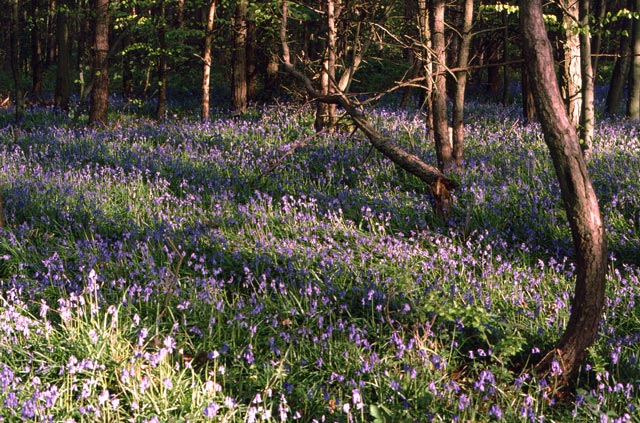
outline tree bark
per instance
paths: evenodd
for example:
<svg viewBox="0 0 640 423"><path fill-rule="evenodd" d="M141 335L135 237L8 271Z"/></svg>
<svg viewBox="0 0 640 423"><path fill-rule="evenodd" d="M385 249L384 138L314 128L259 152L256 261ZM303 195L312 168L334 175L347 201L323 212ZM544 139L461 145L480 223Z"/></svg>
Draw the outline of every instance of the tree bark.
<svg viewBox="0 0 640 423"><path fill-rule="evenodd" d="M42 54L43 49L41 24L40 19L40 3L36 0L32 0L31 7L31 18L33 18L31 36L31 54L32 86L31 90L33 95L37 98L41 96L44 70L44 66Z"/></svg>
<svg viewBox="0 0 640 423"><path fill-rule="evenodd" d="M20 35L21 28L20 21L20 0L12 0L11 5L11 18L10 41L10 48L11 68L14 85L15 109L15 121L20 122L24 116L25 103L21 81L21 74Z"/></svg>
<svg viewBox="0 0 640 423"><path fill-rule="evenodd" d="M69 37L69 5L68 0L59 0L57 4L57 15L56 38L58 49L58 59L56 77L56 83L54 99L55 107L65 111L69 109L69 105L72 81L71 76L71 49Z"/></svg>
<svg viewBox="0 0 640 423"><path fill-rule="evenodd" d="M562 19L564 30L563 54L564 53L562 81L563 79L563 92L566 105L570 120L575 127L578 127L580 123L580 115L582 108L582 84L580 59L581 55L580 50L580 41L578 33L576 30L579 14L578 0L560 0L563 7Z"/></svg>
<svg viewBox="0 0 640 423"><path fill-rule="evenodd" d="M211 51L213 43L213 30L216 5L216 0L209 0L206 18L204 42L203 63L202 89L201 110L201 119L204 121L209 119L210 109L210 86L211 64Z"/></svg>
<svg viewBox="0 0 640 423"><path fill-rule="evenodd" d="M592 54L591 58L593 74L595 79L596 75L598 74L599 56L602 40L602 36L600 31L592 32L591 42L591 46ZM606 0L596 0L593 9L597 20L600 21L604 20L607 12L607 4Z"/></svg>
<svg viewBox="0 0 640 423"><path fill-rule="evenodd" d="M432 26L433 50L435 66L434 67L435 79L433 95L433 104L434 136L438 166L441 171L446 174L451 170L453 161L452 148L449 138L447 111L446 76L446 64L445 23L444 21L446 0L434 0L432 6Z"/></svg>
<svg viewBox="0 0 640 423"><path fill-rule="evenodd" d="M537 120L536 116L535 101L527 68L526 64L523 64L521 70L521 88L522 92L523 112L524 117L528 123L532 123Z"/></svg>
<svg viewBox="0 0 640 423"><path fill-rule="evenodd" d="M632 55L630 75L630 79L629 94L627 108L627 117L633 120L640 120L640 19L634 19L632 37ZM634 0L634 13L640 13L640 0Z"/></svg>
<svg viewBox="0 0 640 423"><path fill-rule="evenodd" d="M234 31L233 45L232 82L232 104L233 110L237 113L245 113L247 105L247 88L246 51L247 47L246 43L247 39L247 0L237 0L233 25Z"/></svg>
<svg viewBox="0 0 640 423"><path fill-rule="evenodd" d="M326 37L327 41L322 64L321 77L321 87L323 95L329 95L336 92L336 51L337 47L336 42L336 18L335 13L336 9L335 0L322 0L322 8L326 16L326 26L327 32ZM336 109L335 104L318 103L316 111L315 128L318 131L326 129L330 132L335 131L336 117Z"/></svg>
<svg viewBox="0 0 640 423"><path fill-rule="evenodd" d="M93 79L91 101L89 119L91 124L106 124L107 119L109 87L108 68L109 36L109 0L94 0L94 6L96 15L94 29L93 66Z"/></svg>
<svg viewBox="0 0 640 423"><path fill-rule="evenodd" d="M502 12L503 33L503 37L502 44L503 54L502 58L504 65L502 66L503 78L502 105L507 106L510 102L511 98L510 91L510 85L509 64L508 66L509 58L508 53L509 37L508 14L506 10Z"/></svg>
<svg viewBox="0 0 640 423"><path fill-rule="evenodd" d="M431 139L433 135L434 120L433 115L433 60L431 52L432 48L432 37L429 19L429 10L427 6L427 0L418 0L418 7L421 47L420 52L422 73L425 77L425 83L423 99L421 102L421 106L424 111L427 130L427 139Z"/></svg>
<svg viewBox="0 0 640 423"><path fill-rule="evenodd" d="M248 101L256 99L258 94L258 79L257 56L258 49L257 28L255 18L250 11L247 18L247 31L246 54L247 99Z"/></svg>
<svg viewBox="0 0 640 423"><path fill-rule="evenodd" d="M456 72L456 82L453 107L452 131L453 157L455 166L459 170L463 169L464 157L464 125L463 121L464 115L464 109L465 93L467 78L467 71L465 69L468 65L468 61L472 35L471 33L473 20L473 0L464 0L463 9L463 15L461 29L461 40L457 66L464 70Z"/></svg>
<svg viewBox="0 0 640 423"><path fill-rule="evenodd" d="M554 361L560 365L563 373L556 382L562 385L569 384L577 374L580 365L586 354L586 350L595 339L604 304L607 261L606 239L596 196L590 181L575 129L566 113L562 113L562 101L553 65L554 61L551 46L544 25L541 0L520 0L520 19L525 59L530 73L539 118L547 145L550 151L558 180L573 239L577 265L577 275L569 322L555 349L548 354L535 366L539 377L548 375Z"/></svg>
<svg viewBox="0 0 640 423"><path fill-rule="evenodd" d="M618 109L621 103L624 89L627 81L631 65L631 35L633 31L633 23L631 19L625 18L625 24L624 26L626 34L621 34L618 51L618 56L616 59L609 85L609 88L606 100L606 107L605 112L610 115L614 115ZM634 0L628 0L628 9L632 10Z"/></svg>
<svg viewBox="0 0 640 423"><path fill-rule="evenodd" d="M158 68L158 98L156 112L156 120L162 120L166 117L167 111L167 75L168 71L167 58L167 50L166 33L167 29L166 12L165 4L164 0L160 0L158 6L158 15L157 19L158 25L158 41L159 45Z"/></svg>
<svg viewBox="0 0 640 423"><path fill-rule="evenodd" d="M581 30L579 35L580 39L582 86L582 103L580 133L580 141L581 147L587 158L588 156L588 151L591 145L594 132L595 122L594 97L594 72L592 67L591 52L591 32L589 28L590 0L579 0L579 13Z"/></svg>

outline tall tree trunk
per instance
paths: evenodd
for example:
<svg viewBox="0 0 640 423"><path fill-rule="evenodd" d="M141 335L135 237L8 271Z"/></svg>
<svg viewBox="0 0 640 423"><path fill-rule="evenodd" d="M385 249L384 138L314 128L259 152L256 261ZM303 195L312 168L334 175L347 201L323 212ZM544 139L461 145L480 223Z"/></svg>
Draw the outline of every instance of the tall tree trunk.
<svg viewBox="0 0 640 423"><path fill-rule="evenodd" d="M21 81L21 70L20 37L21 26L20 23L20 0L12 0L11 5L11 17L10 40L10 49L11 67L14 86L15 108L15 118L16 122L20 122L24 115L25 103Z"/></svg>
<svg viewBox="0 0 640 423"><path fill-rule="evenodd" d="M594 81L598 73L599 57L601 46L602 38L601 31L592 32L591 45L592 56L591 58L592 65L592 70L594 77ZM593 8L595 17L596 17L597 21L603 21L606 16L607 10L607 0L596 0Z"/></svg>
<svg viewBox="0 0 640 423"><path fill-rule="evenodd" d="M185 0L178 0L177 5L177 28L179 29L183 29L184 27L184 12Z"/></svg>
<svg viewBox="0 0 640 423"><path fill-rule="evenodd" d="M322 0L323 9L326 15L327 40L323 63L323 68L321 72L321 85L323 94L328 95L336 92L336 43L337 39L336 30L335 9L336 7L335 0ZM332 133L335 129L336 119L336 104L329 104L321 103L317 105L316 114L316 118L314 126L317 131L325 129Z"/></svg>
<svg viewBox="0 0 640 423"><path fill-rule="evenodd" d="M85 20L82 15L80 20L77 24L78 28L77 53L77 63L79 90L79 102L81 106L85 104L91 88L91 81L85 71L91 66L94 59L91 44L93 44L91 27L92 25L92 19L85 18ZM86 3L81 0L78 3L78 10L86 10L92 7L92 0L86 0Z"/></svg>
<svg viewBox="0 0 640 423"><path fill-rule="evenodd" d="M636 120L640 119L640 20L636 18L633 23L632 42L632 55L630 75L630 79L629 94L627 108L627 116L631 119ZM634 0L634 13L640 13L640 0Z"/></svg>
<svg viewBox="0 0 640 423"><path fill-rule="evenodd" d="M588 151L591 145L594 132L595 122L594 99L594 74L592 66L591 53L591 33L589 27L590 0L579 0L579 4L580 24L581 28L580 32L581 54L582 90L582 103L580 133L580 141L582 149L588 158Z"/></svg>
<svg viewBox="0 0 640 423"><path fill-rule="evenodd" d="M418 0L418 7L420 34L420 38L422 46L421 51L421 61L422 73L425 77L424 95L420 105L424 112L425 116L427 131L427 139L431 139L433 135L434 120L433 113L433 91L434 87L433 70L433 58L431 53L432 49L432 37L427 0Z"/></svg>
<svg viewBox="0 0 640 423"><path fill-rule="evenodd" d="M237 0L233 25L234 31L233 45L232 82L232 104L233 108L236 113L245 113L247 104L247 81L246 58L247 54L246 50L247 32L247 0Z"/></svg>
<svg viewBox="0 0 640 423"><path fill-rule="evenodd" d="M468 66L470 49L472 34L471 34L473 19L473 0L464 0L463 5L463 16L460 31L461 36L460 49L458 56L457 68L464 69L456 73L456 82L453 107L452 131L453 155L455 166L459 169L463 169L464 155L464 124L463 126L465 93L467 78L467 71L463 70Z"/></svg>
<svg viewBox="0 0 640 423"><path fill-rule="evenodd" d="M554 60L543 18L541 0L520 0L520 18L524 55L530 74L538 113L547 146L550 150L572 234L577 262L577 275L574 296L571 303L571 312L568 324L555 349L544 357L536 367L538 375L548 375L554 362L560 365L562 372L559 382L568 385L576 375L588 349L595 339L604 304L607 261L606 239L596 196L591 183L575 129L562 107L562 100L553 66Z"/></svg>
<svg viewBox="0 0 640 423"><path fill-rule="evenodd" d="M159 120L165 119L167 112L167 74L168 70L167 61L167 51L166 34L167 28L166 13L166 9L164 0L160 0L158 6L158 40L159 46L158 69L158 97L156 113L156 118Z"/></svg>
<svg viewBox="0 0 640 423"><path fill-rule="evenodd" d="M508 51L509 30L508 21L508 13L506 10L502 12L503 34L502 46L503 50L503 55L502 59L504 64L502 67L503 75L503 79L502 104L506 106L510 103L510 84L509 65L507 64L509 60Z"/></svg>
<svg viewBox="0 0 640 423"><path fill-rule="evenodd" d="M109 34L109 0L94 0L94 6L96 15L94 29L93 64L93 79L91 101L89 119L92 124L106 124L107 119L109 87L108 68Z"/></svg>
<svg viewBox="0 0 640 423"><path fill-rule="evenodd" d="M628 77L631 65L631 35L633 31L633 20L625 17L625 23L624 27L626 34L621 32L617 58L615 63L610 81L609 88L606 100L606 113L610 115L614 115L621 104L624 88L629 78ZM628 0L628 9L632 10L634 0Z"/></svg>
<svg viewBox="0 0 640 423"><path fill-rule="evenodd" d="M563 85L563 92L566 105L570 120L575 127L578 127L580 123L580 115L582 108L582 85L580 57L580 40L577 29L577 24L579 16L579 8L578 0L561 0L563 7L562 21L564 30L563 55L563 71L562 75Z"/></svg>
<svg viewBox="0 0 640 423"><path fill-rule="evenodd" d="M432 32L433 44L435 81L433 95L433 103L434 135L438 167L445 174L449 172L453 164L452 147L449 139L447 119L446 71L446 59L444 25L445 10L446 0L434 0L432 6Z"/></svg>
<svg viewBox="0 0 640 423"><path fill-rule="evenodd" d="M37 98L41 96L44 68L42 53L43 48L42 43L42 34L40 18L40 3L36 0L32 0L31 6L32 20L33 18L31 36L31 57L32 79L32 94Z"/></svg>
<svg viewBox="0 0 640 423"><path fill-rule="evenodd" d="M206 16L205 35L204 39L203 66L202 88L201 111L201 117L203 121L208 120L210 112L210 86L211 64L211 51L213 43L213 30L216 5L216 0L209 0L209 2Z"/></svg>
<svg viewBox="0 0 640 423"><path fill-rule="evenodd" d="M250 10L247 19L246 67L247 89L247 100L256 100L258 93L258 80L257 57L258 47L257 32L257 28L255 20L255 17Z"/></svg>
<svg viewBox="0 0 640 423"><path fill-rule="evenodd" d="M71 49L69 35L69 4L68 0L59 0L57 4L57 15L56 38L58 49L58 60L56 76L56 83L54 101L56 108L66 111L69 107L72 80L71 75Z"/></svg>
<svg viewBox="0 0 640 423"><path fill-rule="evenodd" d="M536 121L536 113L535 102L530 80L526 64L523 64L521 71L521 88L522 92L523 112L524 117L528 123L532 123Z"/></svg>
<svg viewBox="0 0 640 423"><path fill-rule="evenodd" d="M404 0L404 23L410 30L405 34L417 39L415 30L418 18L418 5L416 0ZM413 46L403 48L403 53L405 60L411 63L411 74L414 79L420 76L420 65L416 54L414 50ZM414 87L410 85L404 88L401 100L400 101L399 108L404 109L408 106L414 92Z"/></svg>

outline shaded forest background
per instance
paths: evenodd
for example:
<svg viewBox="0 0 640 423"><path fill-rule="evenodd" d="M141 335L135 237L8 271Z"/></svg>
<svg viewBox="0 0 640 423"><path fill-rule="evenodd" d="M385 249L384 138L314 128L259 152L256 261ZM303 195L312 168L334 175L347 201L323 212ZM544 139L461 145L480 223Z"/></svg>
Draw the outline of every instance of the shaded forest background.
<svg viewBox="0 0 640 423"><path fill-rule="evenodd" d="M0 32L3 42L0 48L0 92L3 107L16 102L18 115L26 105L45 102L66 111L73 105L74 113L89 113L90 99L104 93L121 95L128 107L155 114L159 119L167 117L167 102L198 110L206 119L209 106L204 97L213 99L213 107L244 112L248 103L296 97L302 92L283 71L281 38L282 16L281 1L217 0L165 0L157 1L5 0ZM497 102L522 101L524 116L534 120L534 111L523 66L517 2L396 0L374 1L315 0L290 2L287 31L293 64L326 87L328 78L334 78L345 91L360 93L378 93L396 88L394 99L403 107L422 107L431 120L433 84L440 73L446 73L447 95L453 101L459 81L465 77L474 96ZM581 90L588 80L580 70L580 35L589 32L593 81L597 87L609 87L605 113L626 113L630 118L638 119L637 76L638 1L581 1L559 0L545 4L545 17L568 110L574 122L579 125ZM444 54L436 50L437 33L433 13L440 5L444 13ZM105 108L90 115L92 121L106 121ZM465 10L471 8L471 20L465 29ZM578 3L587 3L586 19L580 12ZM623 103L625 87L632 92Z"/></svg>

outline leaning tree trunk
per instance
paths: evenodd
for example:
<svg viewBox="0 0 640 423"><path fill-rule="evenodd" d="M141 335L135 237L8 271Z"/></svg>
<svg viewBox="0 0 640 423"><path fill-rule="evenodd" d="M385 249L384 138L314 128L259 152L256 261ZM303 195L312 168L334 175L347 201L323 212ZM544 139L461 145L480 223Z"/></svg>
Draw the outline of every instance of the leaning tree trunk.
<svg viewBox="0 0 640 423"><path fill-rule="evenodd" d="M434 201L433 207L436 214L445 219L449 217L452 210L452 191L459 187L457 182L449 178L438 169L425 163L418 157L405 151L394 143L392 139L386 137L377 131L364 115L343 92L328 95L316 89L311 80L292 65L287 38L287 17L288 13L287 0L282 0L282 22L280 32L282 48L282 59L285 70L303 84L307 94L319 103L336 104L343 108L353 121L356 127L364 133L371 145L399 166L428 184Z"/></svg>
<svg viewBox="0 0 640 423"><path fill-rule="evenodd" d="M465 0L461 32L461 40L457 66L462 70L457 73L457 75L452 114L452 132L453 154L454 162L457 169L462 169L464 160L464 127L463 123L464 111L465 92L467 79L467 70L471 40L472 36L471 32L473 17L473 0Z"/></svg>
<svg viewBox="0 0 640 423"><path fill-rule="evenodd" d="M446 174L450 171L453 163L452 148L450 143L447 119L446 64L445 21L444 23L446 1L442 0L434 0L432 4L432 28L433 50L435 64L434 68L435 76L435 81L433 95L433 106L434 136L438 166L441 171Z"/></svg>
<svg viewBox="0 0 640 423"><path fill-rule="evenodd" d="M107 120L108 94L109 81L108 76L109 25L109 0L95 0L94 4L96 15L94 31L93 64L93 79L91 101L89 119L92 124L98 123L105 124Z"/></svg>
<svg viewBox="0 0 640 423"><path fill-rule="evenodd" d="M595 124L594 97L594 71L592 66L591 53L591 34L589 26L590 0L579 0L580 26L581 61L582 85L582 107L580 119L581 123L580 128L580 139L581 147L587 158L590 147L591 147Z"/></svg>
<svg viewBox="0 0 640 423"><path fill-rule="evenodd" d="M563 109L563 103L554 70L552 50L544 24L541 0L520 0L520 16L524 55L528 67L535 96L537 110L546 142L551 154L572 234L577 260L577 277L569 322L555 349L544 357L536 367L539 376L548 374L554 361L561 365L562 373L559 382L568 385L576 375L589 347L594 341L602 313L605 295L605 280L607 265L607 251L604 229L595 192L590 181L575 129Z"/></svg>
<svg viewBox="0 0 640 423"><path fill-rule="evenodd" d="M640 119L640 20L634 18L632 41L632 56L630 74L630 81L629 94L627 106L627 116L631 119L636 120ZM640 0L635 0L634 9L634 13L640 13Z"/></svg>
<svg viewBox="0 0 640 423"><path fill-rule="evenodd" d="M203 61L202 91L201 108L201 118L204 122L209 119L210 109L210 86L211 64L211 51L213 43L213 29L216 4L216 0L209 0L206 25L205 30L204 44Z"/></svg>

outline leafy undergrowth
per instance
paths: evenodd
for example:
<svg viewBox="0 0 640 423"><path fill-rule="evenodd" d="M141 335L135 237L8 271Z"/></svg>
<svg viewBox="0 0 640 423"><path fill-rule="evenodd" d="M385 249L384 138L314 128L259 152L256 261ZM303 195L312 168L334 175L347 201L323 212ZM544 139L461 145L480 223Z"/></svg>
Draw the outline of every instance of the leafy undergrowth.
<svg viewBox="0 0 640 423"><path fill-rule="evenodd" d="M556 396L552 377L537 381L528 370L554 344L566 324L575 274L569 233L549 158L537 126L523 126L513 109L470 104L466 168L456 200L456 214L447 227L436 223L424 185L376 153L362 140L347 134L315 137L266 175L273 163L311 133L309 112L264 107L245 119L221 117L205 124L184 117L161 123L121 115L110 128L75 127L62 116L36 110L24 129L1 128L2 190L8 224L0 238L0 416L6 421L252 422L257 421L343 422L638 421L640 378L640 204L638 127L623 121L601 121L589 164L607 226L611 252L607 303L600 332L571 395ZM436 161L420 115L379 109L376 124L405 147L430 162Z"/></svg>

